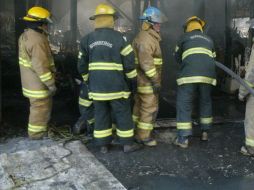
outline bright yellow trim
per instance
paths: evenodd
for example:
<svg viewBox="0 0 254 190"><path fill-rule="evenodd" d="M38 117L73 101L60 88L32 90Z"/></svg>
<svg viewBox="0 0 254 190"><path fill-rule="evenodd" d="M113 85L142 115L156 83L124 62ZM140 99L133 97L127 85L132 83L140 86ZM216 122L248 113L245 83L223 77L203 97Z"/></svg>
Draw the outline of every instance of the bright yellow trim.
<svg viewBox="0 0 254 190"><path fill-rule="evenodd" d="M131 45L127 45L121 52L121 55L126 56L133 51L133 49Z"/></svg>
<svg viewBox="0 0 254 190"><path fill-rule="evenodd" d="M254 85L248 81L246 80L244 80L247 84L249 87L254 88Z"/></svg>
<svg viewBox="0 0 254 190"><path fill-rule="evenodd" d="M127 99L129 97L130 93L131 92L120 91L122 92L108 93L96 93L90 92L89 94L89 98L95 100L111 100L124 98Z"/></svg>
<svg viewBox="0 0 254 190"><path fill-rule="evenodd" d="M31 67L31 62L27 60L20 57L19 58L19 64L25 67L31 68L32 66Z"/></svg>
<svg viewBox="0 0 254 190"><path fill-rule="evenodd" d="M93 102L89 100L85 99L82 99L80 96L79 98L79 104L83 106L87 107L91 106Z"/></svg>
<svg viewBox="0 0 254 190"><path fill-rule="evenodd" d="M177 129L180 130L187 130L192 129L192 123L190 122L177 122Z"/></svg>
<svg viewBox="0 0 254 190"><path fill-rule="evenodd" d="M141 87L138 87L137 91L139 92L137 93L148 94L153 94L154 92L152 86L140 86Z"/></svg>
<svg viewBox="0 0 254 190"><path fill-rule="evenodd" d="M47 73L39 76L39 77L43 83L44 82L45 82L52 79L53 77L52 73L50 72Z"/></svg>
<svg viewBox="0 0 254 190"><path fill-rule="evenodd" d="M209 118L200 118L200 123L203 124L211 124L213 122L213 118L211 117L207 117Z"/></svg>
<svg viewBox="0 0 254 190"><path fill-rule="evenodd" d="M28 131L32 132L36 132L34 133L39 132L43 132L47 131L47 126L40 126L36 125L28 124Z"/></svg>
<svg viewBox="0 0 254 190"><path fill-rule="evenodd" d="M163 63L163 62L162 58L154 58L153 61L154 61L154 65L162 65ZM135 64L139 64L138 59L139 58L135 58Z"/></svg>
<svg viewBox="0 0 254 190"><path fill-rule="evenodd" d="M122 131L118 129L116 130L117 132L117 136L124 138L129 138L134 136L134 129L129 130L125 131Z"/></svg>
<svg viewBox="0 0 254 190"><path fill-rule="evenodd" d="M148 130L153 130L154 126L154 124L141 122L138 122L138 123L137 127L141 129Z"/></svg>
<svg viewBox="0 0 254 190"><path fill-rule="evenodd" d="M139 117L134 115L132 115L133 122L136 124L138 121Z"/></svg>
<svg viewBox="0 0 254 190"><path fill-rule="evenodd" d="M185 77L177 79L177 84L179 85L193 83L203 83L210 84L216 86L217 81L215 81L217 80L212 78L201 76L194 76L190 77Z"/></svg>
<svg viewBox="0 0 254 190"><path fill-rule="evenodd" d="M248 146L254 147L254 139L251 139L246 137L245 145L246 144Z"/></svg>
<svg viewBox="0 0 254 190"><path fill-rule="evenodd" d="M49 94L47 90L29 90L25 88L22 88L23 92L23 94L25 97L38 98L44 98L48 97Z"/></svg>
<svg viewBox="0 0 254 190"><path fill-rule="evenodd" d="M130 71L132 72L126 73L127 78L131 79L132 78L136 77L137 76L137 72L135 68L134 70Z"/></svg>
<svg viewBox="0 0 254 190"><path fill-rule="evenodd" d="M145 72L147 76L151 78L152 77L153 77L157 74L156 69L157 68L152 68L154 69L150 69L150 70Z"/></svg>
<svg viewBox="0 0 254 190"><path fill-rule="evenodd" d="M198 49L198 47L196 48L191 48L183 52L182 56L182 60L183 60L187 57L194 54L205 54L213 58L214 56L212 51L208 49L200 47Z"/></svg>
<svg viewBox="0 0 254 190"><path fill-rule="evenodd" d="M108 137L112 135L112 128L104 130L97 131L99 130L94 130L94 137L97 138L103 138Z"/></svg>
<svg viewBox="0 0 254 190"><path fill-rule="evenodd" d="M83 74L82 77L84 81L87 81L89 76L89 74Z"/></svg>
<svg viewBox="0 0 254 190"><path fill-rule="evenodd" d="M123 65L121 64L116 63L102 62L97 62L95 63L89 63L89 70L112 70L123 71Z"/></svg>

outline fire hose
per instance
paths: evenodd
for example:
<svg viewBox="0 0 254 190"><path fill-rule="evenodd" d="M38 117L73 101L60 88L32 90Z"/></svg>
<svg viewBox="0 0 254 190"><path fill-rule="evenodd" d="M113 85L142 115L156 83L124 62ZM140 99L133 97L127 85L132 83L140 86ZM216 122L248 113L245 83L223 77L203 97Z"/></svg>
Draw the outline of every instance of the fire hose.
<svg viewBox="0 0 254 190"><path fill-rule="evenodd" d="M239 76L230 69L221 63L216 61L215 60L215 64L216 66L224 71L232 77L237 80L237 82L249 91L249 93L253 95L254 97L254 89L248 85L246 81Z"/></svg>

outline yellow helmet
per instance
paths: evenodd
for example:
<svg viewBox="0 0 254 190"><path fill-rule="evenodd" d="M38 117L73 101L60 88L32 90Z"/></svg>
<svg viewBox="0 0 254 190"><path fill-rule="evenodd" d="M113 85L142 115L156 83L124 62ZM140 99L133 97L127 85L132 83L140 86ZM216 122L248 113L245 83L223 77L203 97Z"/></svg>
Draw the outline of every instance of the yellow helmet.
<svg viewBox="0 0 254 190"><path fill-rule="evenodd" d="M50 17L51 17L51 13L46 9L41 7L33 7L29 9L26 16L22 18L24 19L23 20L31 22L42 22L53 23Z"/></svg>
<svg viewBox="0 0 254 190"><path fill-rule="evenodd" d="M188 32L198 29L202 31L203 31L204 26L206 25L205 21L196 16L191 16L193 17L188 18L185 23L184 26L184 31L187 32Z"/></svg>
<svg viewBox="0 0 254 190"><path fill-rule="evenodd" d="M93 20L98 16L103 15L109 15L116 16L116 12L114 8L111 6L107 4L103 3L100 4L96 7L95 14L88 19Z"/></svg>

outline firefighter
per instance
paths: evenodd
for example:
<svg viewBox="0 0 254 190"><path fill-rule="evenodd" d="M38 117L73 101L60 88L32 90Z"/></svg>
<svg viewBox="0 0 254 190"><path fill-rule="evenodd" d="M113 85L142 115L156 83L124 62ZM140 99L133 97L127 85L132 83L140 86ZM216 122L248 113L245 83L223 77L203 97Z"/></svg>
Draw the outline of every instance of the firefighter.
<svg viewBox="0 0 254 190"><path fill-rule="evenodd" d="M48 37L48 24L53 22L50 18L51 15L49 11L41 7L33 7L27 11L27 15L23 19L27 25L27 29L21 35L19 39L19 62L21 77L23 95L29 99L30 103L30 111L28 129L28 134L31 139L40 139L47 136L47 127L50 117L52 106L52 96L55 94L56 90L54 74L55 70L54 62L49 44Z"/></svg>
<svg viewBox="0 0 254 190"><path fill-rule="evenodd" d="M208 141L208 130L211 128L213 119L212 116L212 103L211 94L212 86L216 86L216 80L215 63L214 59L216 56L214 49L214 43L208 36L202 33L206 22L195 16L188 18L184 26L185 33L180 39L175 50L175 56L177 61L180 65L180 70L178 74L177 83L178 87L177 92L177 128L178 132L175 144L182 148L187 148L189 143L188 138L192 133L192 117L191 119L193 98L195 93L198 93L199 97L199 105L200 119L199 123L202 131L201 136L202 141Z"/></svg>
<svg viewBox="0 0 254 190"><path fill-rule="evenodd" d="M245 146L242 146L241 148L241 152L242 154L250 156L254 156L254 97L251 95L249 93L245 88L241 86L239 92L239 100L243 101L247 98L246 107L245 120L244 124L245 128ZM254 85L254 46L252 46L252 49L248 66L247 71L245 75L245 80L253 89Z"/></svg>
<svg viewBox="0 0 254 190"><path fill-rule="evenodd" d="M133 47L135 52L136 60L135 60L137 69L138 77L137 75L138 86L137 93L135 97L135 102L133 112L133 119L137 127L136 132L136 137L137 141L147 146L156 146L157 144L156 140L150 135L154 127L157 115L158 109L158 98L161 85L161 78L162 58L160 44L161 39L160 34L160 27L163 19L162 14L160 10L154 7L150 7L145 10L143 14L144 15L139 18L143 21L142 25L142 29L136 37L133 42Z"/></svg>
<svg viewBox="0 0 254 190"><path fill-rule="evenodd" d="M112 117L115 118L117 128L116 131L119 141L123 147L124 152L130 152L138 149L142 146L134 143L134 124L132 120L131 113L130 102L129 97L131 93L135 91L137 73L135 67L133 50L126 37L119 32L114 30L114 24L117 17L116 11L109 5L102 3L96 7L94 16L90 16L90 20L94 20L95 30L81 39L80 54L81 58L79 62L79 69L83 78L89 89L89 98L93 101L94 107L95 122L94 129L94 139L96 144L100 146L100 151L103 153L107 153L109 149L109 145L112 140Z"/></svg>

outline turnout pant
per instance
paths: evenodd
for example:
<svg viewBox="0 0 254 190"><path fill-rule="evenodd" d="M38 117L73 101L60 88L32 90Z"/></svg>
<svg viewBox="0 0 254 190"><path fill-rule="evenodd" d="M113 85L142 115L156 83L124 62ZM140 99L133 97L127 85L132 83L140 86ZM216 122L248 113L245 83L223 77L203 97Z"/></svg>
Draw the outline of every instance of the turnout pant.
<svg viewBox="0 0 254 190"><path fill-rule="evenodd" d="M200 118L199 122L201 129L205 131L210 129L212 125L212 104L211 93L212 85L201 83L194 83L192 84L186 84L178 86L177 93L177 124L178 136L187 136L192 135L192 117L191 119L192 112L193 106L192 108L195 93L198 93L199 105L199 114Z"/></svg>
<svg viewBox="0 0 254 190"><path fill-rule="evenodd" d="M150 137L151 133L152 129L153 130L157 115L158 111L158 95L153 93L147 94L138 93L135 97L135 102L133 112L133 119L137 127L136 132L136 137L141 140L144 140Z"/></svg>
<svg viewBox="0 0 254 190"><path fill-rule="evenodd" d="M47 131L48 123L49 122L52 108L52 97L48 97L50 98L40 99L29 98L30 104L30 111L28 129L28 135L31 137L37 136Z"/></svg>
<svg viewBox="0 0 254 190"><path fill-rule="evenodd" d="M94 111L95 116L94 135L95 143L100 146L110 144L112 140L112 117L114 117L116 124L116 134L119 139L119 142L123 145L127 144L131 144L133 142L134 130L134 124L132 120L131 113L130 100L128 99L115 99L117 100L103 101L93 101L95 110Z"/></svg>
<svg viewBox="0 0 254 190"><path fill-rule="evenodd" d="M252 95L248 95L250 96L247 99L246 107L245 120L245 124L244 122L245 128L245 135L246 137L245 142L246 146L248 146L254 148L254 97Z"/></svg>

